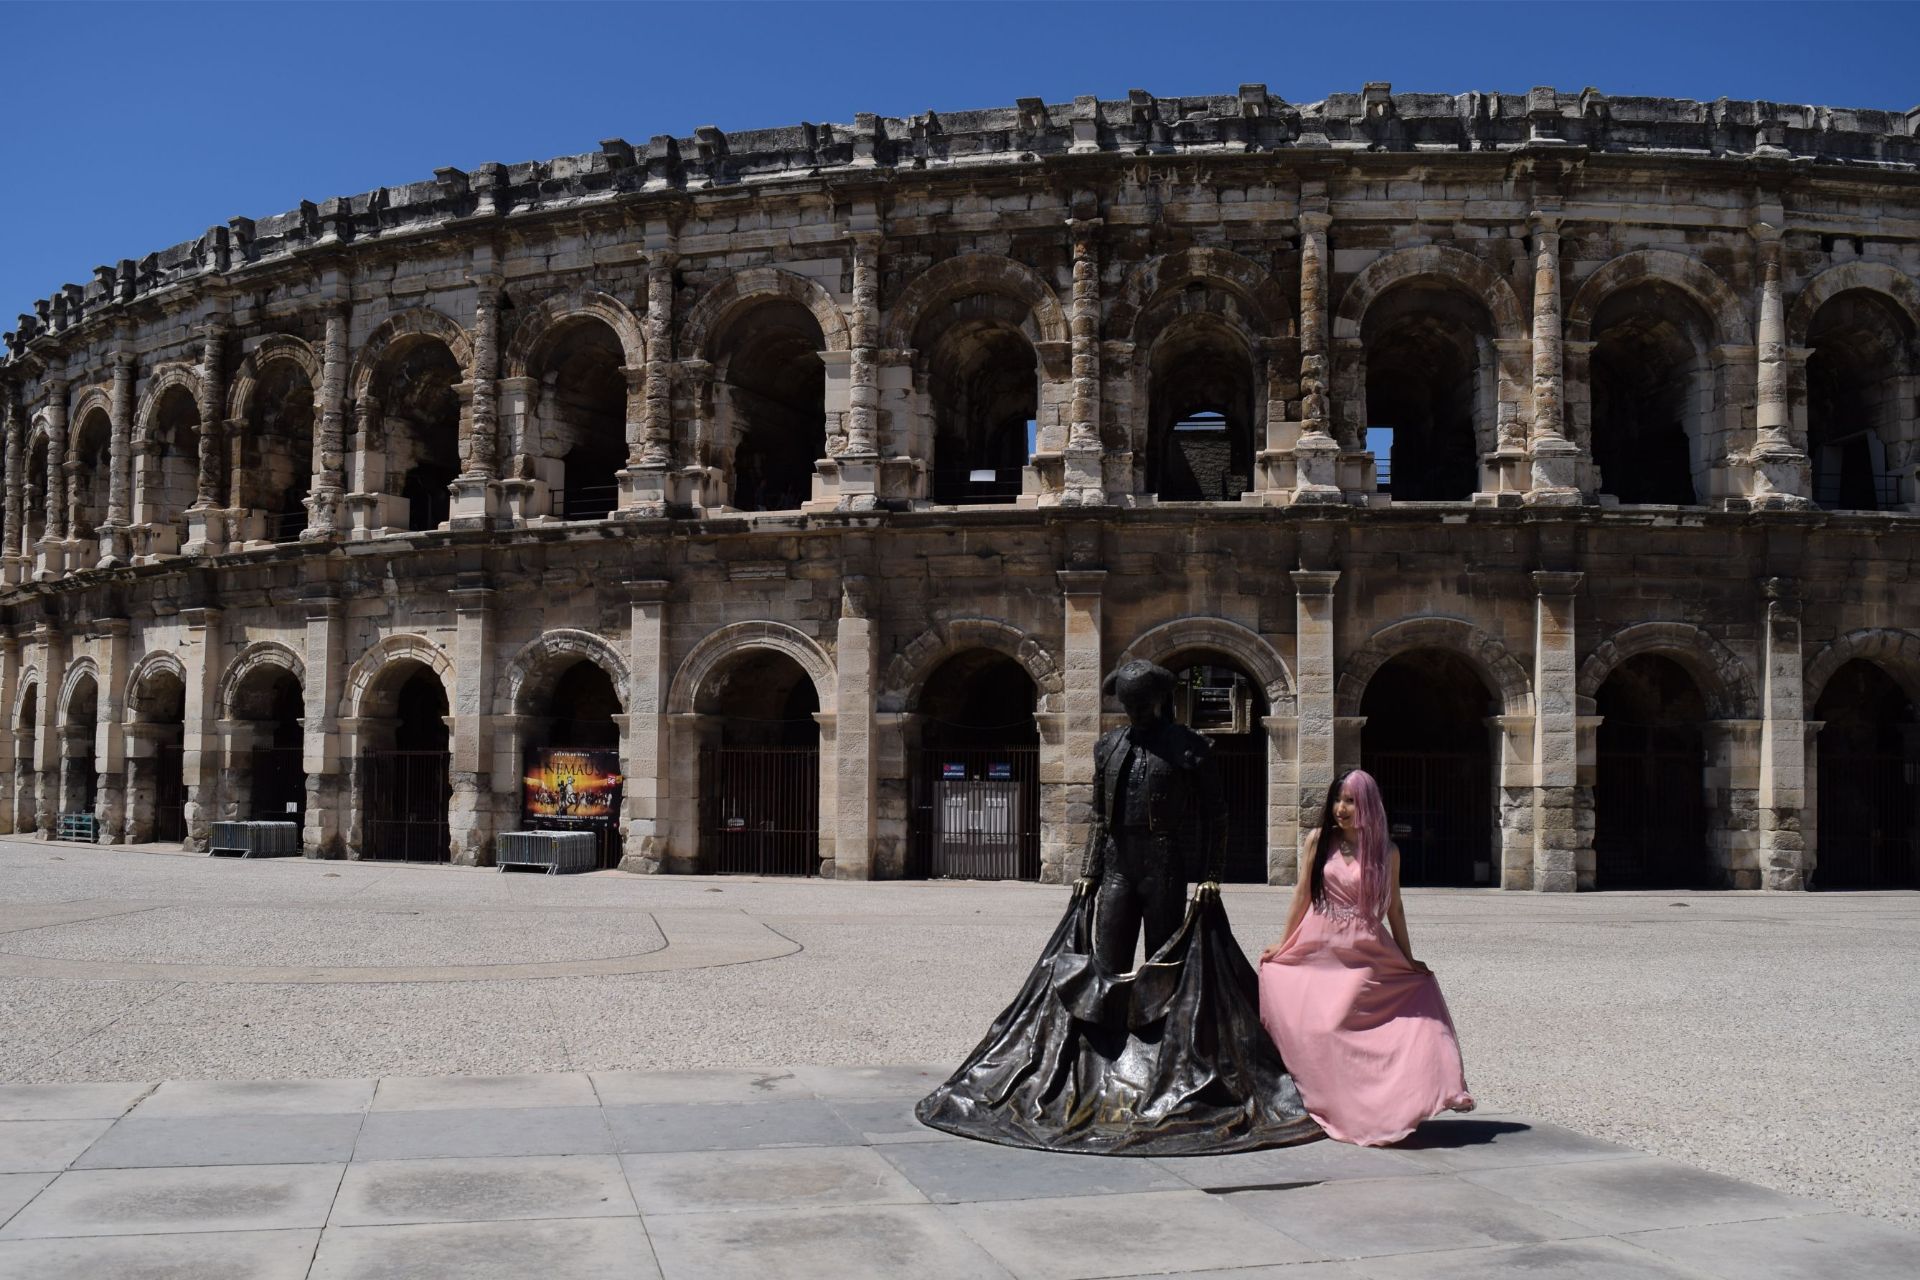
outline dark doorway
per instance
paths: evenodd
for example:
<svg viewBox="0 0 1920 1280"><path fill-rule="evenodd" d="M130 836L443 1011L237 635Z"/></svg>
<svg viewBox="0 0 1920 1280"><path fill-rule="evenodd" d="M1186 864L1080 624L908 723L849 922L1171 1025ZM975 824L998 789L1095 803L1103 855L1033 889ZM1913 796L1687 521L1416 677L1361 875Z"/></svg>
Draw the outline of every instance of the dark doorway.
<svg viewBox="0 0 1920 1280"><path fill-rule="evenodd" d="M303 755L303 695L298 680L285 669L274 668L264 693L266 700L261 731L264 741L257 740L251 754L250 802L245 816L251 820L303 821L306 798L306 779Z"/></svg>
<svg viewBox="0 0 1920 1280"><path fill-rule="evenodd" d="M1817 740L1817 863L1810 884L1819 889L1920 889L1920 716L1902 688L1881 667L1861 659L1844 664L1830 679L1815 708L1813 719L1824 722Z"/></svg>
<svg viewBox="0 0 1920 1280"><path fill-rule="evenodd" d="M394 717L392 747L363 753L359 764L364 808L363 857L426 862L447 861L451 852L448 808L451 796L447 697L438 677L426 667L415 665L410 674L396 676L401 682L393 697Z"/></svg>
<svg viewBox="0 0 1920 1280"><path fill-rule="evenodd" d="M1809 327L1810 354L1806 363L1808 442L1816 503L1832 509L1887 510L1906 502L1898 456L1889 457L1889 448L1910 437L1914 412L1911 395L1902 393L1911 360L1912 329L1904 314L1879 294L1855 289L1832 298L1819 309Z"/></svg>
<svg viewBox="0 0 1920 1280"><path fill-rule="evenodd" d="M1038 388L1037 359L1032 345L1018 327L1013 309L1003 300L979 299L979 314L972 308L938 338L929 358L928 385L935 418L933 500L949 504L979 504L1011 501L1021 493L1023 471L1034 446ZM1004 319L993 318L1001 310L1008 313Z"/></svg>
<svg viewBox="0 0 1920 1280"><path fill-rule="evenodd" d="M1603 718L1597 733L1594 840L1597 889L1698 889L1721 886L1709 858L1703 726L1708 709L1695 681L1675 660L1655 655L1640 655L1616 667L1595 695L1596 713Z"/></svg>
<svg viewBox="0 0 1920 1280"><path fill-rule="evenodd" d="M98 686L90 675L77 682L69 696L64 732L67 776L62 796L63 812L91 815L94 811L98 782L95 751L97 720Z"/></svg>
<svg viewBox="0 0 1920 1280"><path fill-rule="evenodd" d="M758 304L731 325L718 345L725 400L734 428L731 507L744 511L794 511L811 497L816 462L825 452L825 366L819 355L825 345L818 321L804 305L784 300Z"/></svg>
<svg viewBox="0 0 1920 1280"><path fill-rule="evenodd" d="M163 669L149 673L130 697L134 720L129 736L144 743L144 754L136 757L130 749L128 761L128 843L169 842L184 840L184 684L174 672Z"/></svg>
<svg viewBox="0 0 1920 1280"><path fill-rule="evenodd" d="M1189 318L1154 343L1150 368L1148 485L1162 501L1232 501L1251 488L1254 447L1253 425L1258 397L1254 362L1240 336L1215 320Z"/></svg>
<svg viewBox="0 0 1920 1280"><path fill-rule="evenodd" d="M1175 692L1175 720L1207 736L1213 747L1212 759L1219 774L1226 804L1227 844L1223 881L1238 883L1266 883L1268 878L1268 735L1261 722L1268 713L1264 692L1243 670L1219 654L1186 654L1170 664L1179 679Z"/></svg>
<svg viewBox="0 0 1920 1280"><path fill-rule="evenodd" d="M448 519L451 499L448 487L458 474L461 407L457 387L466 377L456 358L442 341L428 337L416 337L398 344L383 363L384 376L376 383L379 406L385 414L389 490L406 499L408 531L433 530Z"/></svg>
<svg viewBox="0 0 1920 1280"><path fill-rule="evenodd" d="M1703 406L1709 373L1702 351L1709 326L1694 304L1670 286L1655 283L1621 290L1607 298L1592 322L1595 344L1590 357L1591 437L1593 457L1600 473L1600 491L1626 504L1695 504L1694 441L1705 433Z"/></svg>
<svg viewBox="0 0 1920 1280"><path fill-rule="evenodd" d="M1366 345L1366 411L1368 428L1391 431L1385 485L1393 501L1467 501L1480 486L1480 449L1476 423L1485 394L1481 336L1487 325L1483 307L1451 290L1414 285L1397 288L1370 307L1363 334Z"/></svg>
<svg viewBox="0 0 1920 1280"><path fill-rule="evenodd" d="M613 680L595 663L582 659L560 673L547 700L544 727L535 729L528 746L567 750L607 751L619 749L619 729L614 717L622 712ZM620 791L613 793L611 816L604 820L593 818L583 820L598 838L598 862L602 868L618 866L621 856ZM582 830L582 822L557 822L550 824L553 829Z"/></svg>
<svg viewBox="0 0 1920 1280"><path fill-rule="evenodd" d="M1492 796L1493 760L1486 719L1496 711L1493 697L1474 668L1458 655L1444 650L1415 650L1388 661L1369 679L1362 702L1362 766L1379 781L1388 818L1390 835L1401 851L1402 884L1409 886L1481 886L1494 884L1498 860Z"/></svg>
<svg viewBox="0 0 1920 1280"><path fill-rule="evenodd" d="M813 682L793 660L773 650L757 649L745 652L709 679L696 702L696 710L708 718L709 737L701 758L701 860L704 870L720 874L807 876L819 871L819 727L814 715L820 709Z"/></svg>
<svg viewBox="0 0 1920 1280"><path fill-rule="evenodd" d="M919 741L909 760L912 787L910 877L1037 880L1039 874L1038 731L1034 718L1036 691L1031 677L1015 659L989 650L973 650L950 657L929 677L920 696L916 725Z"/></svg>

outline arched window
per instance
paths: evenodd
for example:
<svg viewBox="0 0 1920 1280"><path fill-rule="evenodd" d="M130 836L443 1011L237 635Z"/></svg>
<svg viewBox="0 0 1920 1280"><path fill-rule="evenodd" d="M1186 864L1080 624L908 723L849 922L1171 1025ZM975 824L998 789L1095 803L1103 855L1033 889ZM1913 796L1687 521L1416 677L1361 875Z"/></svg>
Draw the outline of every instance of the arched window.
<svg viewBox="0 0 1920 1280"><path fill-rule="evenodd" d="M1147 484L1162 501L1232 501L1251 488L1258 389L1254 362L1241 337L1211 317L1194 316L1175 323L1154 342L1150 359Z"/></svg>
<svg viewBox="0 0 1920 1280"><path fill-rule="evenodd" d="M607 323L594 317L580 316L563 323L538 355L540 467L554 490L554 513L567 520L605 519L618 504L618 473L627 466L626 421L627 386L619 337Z"/></svg>
<svg viewBox="0 0 1920 1280"><path fill-rule="evenodd" d="M1827 300L1809 325L1806 375L1808 444L1816 502L1831 509L1888 510L1915 499L1905 488L1920 458L1916 440L1911 326L1903 311L1878 293L1854 289Z"/></svg>
<svg viewBox="0 0 1920 1280"><path fill-rule="evenodd" d="M1590 359L1591 441L1594 462L1599 472L1599 492L1625 503L1691 505L1706 489L1714 389L1708 354L1712 324L1694 301L1672 285L1650 282L1615 291L1597 310L1592 325L1594 344Z"/></svg>
<svg viewBox="0 0 1920 1280"><path fill-rule="evenodd" d="M716 340L715 435L723 455L716 463L732 477L728 506L743 511L794 511L811 497L817 460L825 453L825 366L819 356L825 345L818 320L803 304L787 299L771 299L752 304L734 316Z"/></svg>
<svg viewBox="0 0 1920 1280"><path fill-rule="evenodd" d="M465 378L457 359L445 343L431 336L413 335L396 342L383 360L372 390L383 414L385 492L403 498L408 531L432 530L448 520L451 502L449 488L459 469L460 399L455 387Z"/></svg>
<svg viewBox="0 0 1920 1280"><path fill-rule="evenodd" d="M1463 501L1480 488L1480 456L1491 447L1495 367L1490 320L1483 305L1456 288L1418 279L1392 288L1369 307L1362 323L1366 376L1366 419L1369 442L1386 461L1381 482L1394 501Z"/></svg>
<svg viewBox="0 0 1920 1280"><path fill-rule="evenodd" d="M1023 472L1034 447L1038 398L1037 357L1018 324L1019 307L1008 300L984 296L965 300L954 322L941 331L929 355L927 368L935 431L932 497L936 502L958 504L1007 502L1021 494Z"/></svg>
<svg viewBox="0 0 1920 1280"><path fill-rule="evenodd" d="M309 520L305 504L310 489L315 409L314 390L303 367L294 359L268 360L259 376L249 408L239 469L233 482L237 505L261 512L265 518L264 536L275 542L297 541Z"/></svg>

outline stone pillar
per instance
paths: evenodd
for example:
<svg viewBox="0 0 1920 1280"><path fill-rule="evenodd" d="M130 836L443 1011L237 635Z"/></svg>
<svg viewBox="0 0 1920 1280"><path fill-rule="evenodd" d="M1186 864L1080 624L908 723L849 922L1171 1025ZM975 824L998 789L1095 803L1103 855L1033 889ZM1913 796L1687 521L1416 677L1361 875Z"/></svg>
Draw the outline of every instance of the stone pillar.
<svg viewBox="0 0 1920 1280"><path fill-rule="evenodd" d="M354 432L351 451L352 469L346 501L350 540L363 540L376 536L392 522L405 523L400 513L402 499L386 493L386 460L382 409L377 397L368 392L356 397L353 406Z"/></svg>
<svg viewBox="0 0 1920 1280"><path fill-rule="evenodd" d="M1764 581L1765 629L1762 639L1764 691L1759 780L1759 857L1762 887L1771 890L1794 890L1806 888L1807 844L1803 821L1808 793L1805 756L1804 695L1799 602L1788 580L1773 577Z"/></svg>
<svg viewBox="0 0 1920 1280"><path fill-rule="evenodd" d="M105 522L98 528L99 550L98 567L105 568L127 563L131 553L129 538L132 454L131 443L134 412L134 387L138 360L132 352L123 350L113 356L113 379L110 406L110 469Z"/></svg>
<svg viewBox="0 0 1920 1280"><path fill-rule="evenodd" d="M4 459L4 481L5 485L3 555L0 555L0 579L9 585L20 583L26 575L32 551L27 544L26 521L26 488L23 470L25 422L15 387L0 388L0 415L4 415L5 448Z"/></svg>
<svg viewBox="0 0 1920 1280"><path fill-rule="evenodd" d="M1577 798L1578 764L1577 653L1575 625L1575 599L1585 575L1575 572L1534 572L1535 614L1533 845L1532 887L1537 891L1572 892L1577 888L1580 839Z"/></svg>
<svg viewBox="0 0 1920 1280"><path fill-rule="evenodd" d="M37 793L40 799L35 816L37 830L42 839L53 838L63 796L61 786L65 760L64 742L60 730L60 693L64 680L68 648L67 637L50 624L42 622L33 631L33 645L37 652L40 681L35 729L36 738L35 763L38 772Z"/></svg>
<svg viewBox="0 0 1920 1280"><path fill-rule="evenodd" d="M1072 395L1060 501L1067 505L1098 505L1106 502L1101 415L1100 276L1099 240L1103 219L1082 217L1069 219L1073 250L1073 268L1070 319Z"/></svg>
<svg viewBox="0 0 1920 1280"><path fill-rule="evenodd" d="M670 474L673 466L672 395L672 332L674 301L674 278L677 255L671 248L659 248L648 255L644 411L637 440L630 437L629 467L621 476L623 511L634 517L655 517L667 514L672 496Z"/></svg>
<svg viewBox="0 0 1920 1280"><path fill-rule="evenodd" d="M853 234L853 296L849 314L851 342L847 370L848 402L844 438L834 460L838 510L867 511L877 509L879 476L877 348L880 330L880 253L883 239L877 232L867 231ZM834 438L829 432L828 451L834 453Z"/></svg>
<svg viewBox="0 0 1920 1280"><path fill-rule="evenodd" d="M1303 211L1299 217L1301 256L1300 305L1301 395L1301 431L1294 445L1294 474L1293 502L1300 504L1340 503L1344 500L1338 480L1341 446L1334 436L1330 394L1331 370L1327 304L1326 255L1331 217L1324 211L1325 195L1319 197L1320 211Z"/></svg>
<svg viewBox="0 0 1920 1280"><path fill-rule="evenodd" d="M226 326L218 319L207 322L202 331L198 394L200 425L200 450L195 501L186 513L188 536L181 553L201 557L225 551L225 529L221 510L225 445L222 427L225 416L224 349Z"/></svg>
<svg viewBox="0 0 1920 1280"><path fill-rule="evenodd" d="M473 326L472 365L466 387L466 409L461 450L461 471L451 487L450 529L487 528L492 522L497 508L498 436L497 388L498 359L498 295L501 277L480 271L472 277L477 288Z"/></svg>
<svg viewBox="0 0 1920 1280"><path fill-rule="evenodd" d="M185 844L196 850L206 850L219 805L220 751L218 692L225 666L224 649L219 630L221 610L210 608L183 609L180 616L187 628L180 655L186 670L183 724L183 761Z"/></svg>
<svg viewBox="0 0 1920 1280"><path fill-rule="evenodd" d="M15 804L16 800L15 771L18 760L16 734L17 727L12 721L13 712L19 701L21 668L18 638L9 630L0 630L0 708L4 708L7 722L0 726L0 835L13 834L16 830Z"/></svg>
<svg viewBox="0 0 1920 1280"><path fill-rule="evenodd" d="M93 754L96 772L94 813L101 841L111 843L125 843L127 836L125 709L130 622L127 618L106 618L95 622L95 633L104 639L99 656L99 684Z"/></svg>
<svg viewBox="0 0 1920 1280"><path fill-rule="evenodd" d="M315 591L304 597L303 769L307 778L302 849L309 858L343 858L344 836L339 819L349 791L351 759L343 753L337 717L346 673L344 603L327 591Z"/></svg>
<svg viewBox="0 0 1920 1280"><path fill-rule="evenodd" d="M301 536L304 541L323 541L336 537L342 528L344 509L347 417L346 403L348 310L345 304L335 304L326 314L322 353L320 386L316 389L315 422L308 524Z"/></svg>
<svg viewBox="0 0 1920 1280"><path fill-rule="evenodd" d="M841 610L837 625L834 775L836 783L836 825L833 848L833 876L843 879L873 879L876 802L875 682L878 653L873 580L865 576L852 574L843 580Z"/></svg>
<svg viewBox="0 0 1920 1280"><path fill-rule="evenodd" d="M1260 722L1267 731L1267 811L1254 819L1265 823L1267 830L1267 884L1290 885L1297 879L1300 847L1300 814L1298 806L1298 719L1292 716L1269 715Z"/></svg>
<svg viewBox="0 0 1920 1280"><path fill-rule="evenodd" d="M1800 508L1810 506L1810 463L1791 438L1790 387L1791 378L1783 293L1780 233L1775 227L1762 223L1754 228L1761 262L1761 294L1757 343L1756 437L1749 458L1752 505L1765 509Z"/></svg>
<svg viewBox="0 0 1920 1280"><path fill-rule="evenodd" d="M45 386L48 442L44 481L44 525L38 546L33 549L36 556L35 578L42 581L58 578L64 570L64 543L66 538L68 509L64 476L67 446L67 383L63 376L49 378Z"/></svg>
<svg viewBox="0 0 1920 1280"><path fill-rule="evenodd" d="M1296 570L1290 574L1296 598L1296 647L1294 669L1297 693L1296 769L1297 825L1296 864L1307 834L1316 826L1328 791L1337 775L1340 763L1336 730L1334 593L1340 572Z"/></svg>
<svg viewBox="0 0 1920 1280"><path fill-rule="evenodd" d="M665 703L671 677L666 631L667 598L672 584L664 580L638 579L626 583L630 605L629 662L630 684L622 758L624 776L623 804L626 833L621 870L651 874L662 870L668 856L670 830L667 806L670 760L668 749Z"/></svg>
<svg viewBox="0 0 1920 1280"><path fill-rule="evenodd" d="M1559 215L1535 211L1530 220L1534 251L1534 284L1531 351L1533 420L1529 441L1531 481L1525 500L1532 504L1571 505L1580 503L1580 448L1567 438L1565 414Z"/></svg>
<svg viewBox="0 0 1920 1280"><path fill-rule="evenodd" d="M494 589L478 584L456 587L451 593L456 615L455 649L453 655L454 688L450 692L451 709L450 768L451 795L449 815L452 860L456 865L492 866L494 817L486 751L493 679L492 620Z"/></svg>
<svg viewBox="0 0 1920 1280"><path fill-rule="evenodd" d="M1102 662L1102 630L1105 569L1058 570L1064 601L1062 672L1064 704L1054 770L1049 770L1044 754L1041 762L1042 812L1052 822L1043 824L1041 882L1062 883L1072 878L1091 823L1093 809L1094 749L1101 732L1103 667ZM1056 778L1054 803L1045 798L1050 773Z"/></svg>

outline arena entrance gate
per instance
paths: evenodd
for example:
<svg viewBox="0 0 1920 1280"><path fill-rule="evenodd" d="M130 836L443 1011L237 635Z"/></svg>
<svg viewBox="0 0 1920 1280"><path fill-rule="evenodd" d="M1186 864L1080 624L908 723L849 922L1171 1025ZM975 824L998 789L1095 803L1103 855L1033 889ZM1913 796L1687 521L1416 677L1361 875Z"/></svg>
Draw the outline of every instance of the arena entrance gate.
<svg viewBox="0 0 1920 1280"><path fill-rule="evenodd" d="M1691 676L1673 659L1650 654L1633 657L1608 676L1596 695L1596 711L1602 718L1597 734L1594 796L1596 889L1692 889L1712 887L1714 879L1708 852L1709 815L1705 787L1705 746L1701 726L1707 715L1705 702Z"/></svg>
<svg viewBox="0 0 1920 1280"><path fill-rule="evenodd" d="M1219 654L1205 652L1184 654L1164 664L1175 672L1174 719L1206 736L1213 745L1212 759L1220 781L1227 812L1227 845L1222 878L1224 882L1266 884L1268 876L1268 740L1261 721L1269 712L1263 691L1242 668Z"/></svg>
<svg viewBox="0 0 1920 1280"><path fill-rule="evenodd" d="M362 854L363 858L412 861L447 861L450 853L449 804L451 797L447 698L438 678L429 669L416 664L396 693L392 745L363 752L358 761L358 780L363 807Z"/></svg>
<svg viewBox="0 0 1920 1280"><path fill-rule="evenodd" d="M1006 879L1037 880L1040 872L1038 734L1034 718L1035 686L1020 663L993 650L974 649L953 656L939 666L925 683L908 733L911 810L908 876L923 878Z"/></svg>
<svg viewBox="0 0 1920 1280"><path fill-rule="evenodd" d="M1486 720L1491 713L1491 694L1476 672L1459 656L1443 650L1420 650L1400 655L1383 665L1369 681L1363 697L1362 766L1379 781L1391 837L1401 850L1401 882L1408 886L1477 886L1495 884L1492 750ZM1303 825L1319 819L1303 815Z"/></svg>
<svg viewBox="0 0 1920 1280"><path fill-rule="evenodd" d="M1824 723L1817 741L1817 861L1811 884L1820 889L1920 889L1920 717L1896 682L1871 662L1856 659L1842 666L1830 680L1812 717Z"/></svg>
<svg viewBox="0 0 1920 1280"><path fill-rule="evenodd" d="M701 870L712 873L776 876L812 876L819 872L820 762L817 692L811 679L792 658L772 649L746 649L711 676L694 701L702 720L703 744L700 757L699 861Z"/></svg>

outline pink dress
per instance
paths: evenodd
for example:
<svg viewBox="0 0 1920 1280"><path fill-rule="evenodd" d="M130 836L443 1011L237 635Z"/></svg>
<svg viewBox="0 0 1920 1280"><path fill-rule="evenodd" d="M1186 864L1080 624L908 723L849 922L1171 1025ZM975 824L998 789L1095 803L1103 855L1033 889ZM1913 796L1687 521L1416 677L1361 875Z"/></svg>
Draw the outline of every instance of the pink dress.
<svg viewBox="0 0 1920 1280"><path fill-rule="evenodd" d="M1373 1147L1406 1138L1419 1123L1445 1110L1470 1107L1457 1037L1436 978L1410 966L1384 923L1361 908L1359 860L1338 854L1328 858L1324 872L1326 908L1312 907L1281 952L1258 969L1262 1025L1275 1041L1313 1119L1335 1140Z"/></svg>

